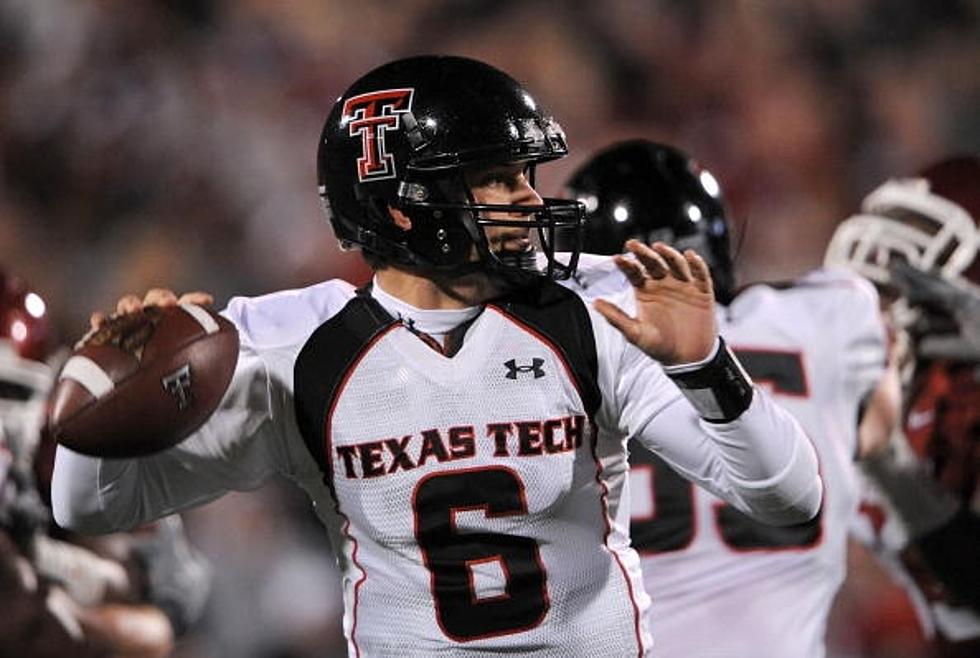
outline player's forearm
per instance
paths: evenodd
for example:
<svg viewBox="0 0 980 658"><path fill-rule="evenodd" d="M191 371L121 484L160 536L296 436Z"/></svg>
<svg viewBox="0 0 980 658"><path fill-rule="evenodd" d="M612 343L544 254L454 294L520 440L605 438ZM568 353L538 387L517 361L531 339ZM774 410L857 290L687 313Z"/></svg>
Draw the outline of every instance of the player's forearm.
<svg viewBox="0 0 980 658"><path fill-rule="evenodd" d="M287 415L291 398L270 382L264 363L253 355L243 353L242 360L220 406L203 425L173 448L135 459L95 459L58 446L52 485L52 504L55 520L64 527L90 534L131 529L195 505L207 502L231 490L255 489L275 473L285 469L281 437L270 418Z"/></svg>
<svg viewBox="0 0 980 658"><path fill-rule="evenodd" d="M699 415L701 429L711 438L736 498L743 504L746 512L765 522L782 525L806 522L818 512L822 497L822 485L819 477L815 451L796 420L787 412L772 402L765 392L757 388L722 339L716 339L716 347L711 357L699 363L663 368Z"/></svg>
<svg viewBox="0 0 980 658"><path fill-rule="evenodd" d="M761 521L778 525L787 525L804 522L814 517L818 511L822 500L822 486L815 450L799 425L788 412L774 404L768 396L756 389L752 404L736 419L727 423L700 422L701 427L710 437L725 466L728 478L745 511Z"/></svg>
<svg viewBox="0 0 980 658"><path fill-rule="evenodd" d="M790 414L773 403L768 396L757 391L750 405L738 418L726 423L714 423L699 419L689 403L678 395L672 403L650 418L632 434L634 438L659 455L678 473L721 497L740 510L763 522L778 525L801 523L813 517L819 509L822 497L822 483L819 476L815 451L798 424Z"/></svg>
<svg viewBox="0 0 980 658"><path fill-rule="evenodd" d="M55 520L62 527L85 534L99 534L133 529L193 505L209 501L227 491L207 477L184 468L173 451L142 459L97 459L78 454L59 446L52 481L52 509Z"/></svg>
<svg viewBox="0 0 980 658"><path fill-rule="evenodd" d="M78 454L59 446L56 454L51 493L53 515L57 524L64 528L79 532L93 534L106 533L121 529L107 513L100 493L100 467L104 461ZM122 477L119 482L126 489L136 489L135 476L131 478ZM125 462L115 462L114 466L125 472Z"/></svg>
<svg viewBox="0 0 980 658"><path fill-rule="evenodd" d="M954 517L959 507L959 502L939 485L926 471L911 450L904 435L897 433L886 447L860 462L863 471L887 497L898 513L913 539L920 537L940 527Z"/></svg>

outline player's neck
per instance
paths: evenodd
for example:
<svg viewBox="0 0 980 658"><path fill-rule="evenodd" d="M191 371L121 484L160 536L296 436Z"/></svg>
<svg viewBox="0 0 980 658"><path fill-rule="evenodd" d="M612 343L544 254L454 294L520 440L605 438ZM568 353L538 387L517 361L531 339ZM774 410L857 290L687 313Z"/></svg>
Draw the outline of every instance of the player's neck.
<svg viewBox="0 0 980 658"><path fill-rule="evenodd" d="M377 285L390 295L419 309L460 309L482 304L499 293L486 276L478 274L451 279L438 280L396 267L389 267L375 272Z"/></svg>

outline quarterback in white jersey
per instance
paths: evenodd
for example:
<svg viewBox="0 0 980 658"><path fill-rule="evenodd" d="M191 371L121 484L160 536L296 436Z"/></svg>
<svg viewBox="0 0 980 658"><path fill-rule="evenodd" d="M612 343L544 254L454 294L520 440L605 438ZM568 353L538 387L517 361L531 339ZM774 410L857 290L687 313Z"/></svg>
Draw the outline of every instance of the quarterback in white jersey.
<svg viewBox="0 0 980 658"><path fill-rule="evenodd" d="M724 283L732 283L724 210L715 180L676 148L637 140L615 145L597 154L569 179L568 189L589 208L585 247L617 251L618 235L642 234L698 249L710 264L722 303L716 307L719 330L750 375L798 419L816 448L826 491L820 514L810 522L790 527L774 527L758 523L707 491L693 486L640 444L630 444L631 544L640 553L646 591L651 598L650 622L656 656L811 658L824 655L824 635L832 601L845 576L847 531L857 509L858 491L854 461L858 453L858 423L861 405L881 378L886 360L886 338L873 285L847 271L817 270L788 285L754 285L735 295ZM629 285L609 259L583 255L572 286L588 297L614 294Z"/></svg>
<svg viewBox="0 0 980 658"><path fill-rule="evenodd" d="M305 488L329 532L343 576L350 655L372 656L474 655L494 651L546 656L642 655L651 646L643 617L646 608L637 556L629 547L625 500L626 436L634 435L691 478L739 507L765 516L769 495L800 497L812 507L814 481L807 444L792 419L778 414L762 393L735 423L699 426L696 415L658 365L634 349L576 296L548 285L541 310L520 299L457 311L427 311L409 307L378 288L359 297L347 283L329 282L303 290L232 301L225 313L241 331L242 352L233 383L220 409L200 430L170 451L142 460L94 460L59 449L54 491L56 516L61 524L95 532L133 526L234 490L254 489L279 472ZM786 446L754 445L748 449L785 466L772 467L772 481L741 481L719 444L731 442L740 454L761 425ZM462 349L451 360L427 346L411 329L437 335L471 319ZM773 508L771 522L790 520Z"/></svg>
<svg viewBox="0 0 980 658"><path fill-rule="evenodd" d="M570 273L544 241L545 272L531 271L530 228L551 233L563 222L577 230L580 210L573 202L541 199L530 185L528 167L565 155L564 135L511 77L476 61L452 57L421 57L396 61L367 74L341 97L327 121L320 151L321 182L337 237L364 249L376 271L372 286L359 291L338 281L258 298L232 300L224 313L240 330L241 354L231 386L218 410L197 432L165 452L137 460L97 460L59 449L53 494L56 519L66 525L96 532L126 527L284 474L305 489L328 531L343 579L345 632L350 656L645 656L651 648L638 557L628 544L627 441L631 436L734 506L766 522L792 524L814 517L823 495L814 452L796 421L746 378L714 332L709 271L701 259L664 247L634 246L639 260L622 265L635 282L618 302L635 320L610 304L592 307L542 274ZM379 207L392 223L378 224Z"/></svg>

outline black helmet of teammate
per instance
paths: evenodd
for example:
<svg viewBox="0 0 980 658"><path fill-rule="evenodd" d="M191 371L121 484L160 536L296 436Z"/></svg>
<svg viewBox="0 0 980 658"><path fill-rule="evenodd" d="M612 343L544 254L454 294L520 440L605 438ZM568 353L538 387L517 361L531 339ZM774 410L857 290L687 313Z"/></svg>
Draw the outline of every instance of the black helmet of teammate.
<svg viewBox="0 0 980 658"><path fill-rule="evenodd" d="M541 273L557 279L566 278L575 270L578 249L566 264L554 260L555 234L567 231L576 235L572 243L580 241L582 211L579 203L558 199L545 199L542 204L526 206L476 204L462 176L466 166L525 162L529 167L567 155L564 131L520 84L501 71L475 60L445 56L423 56L398 60L375 69L357 80L336 102L324 126L318 152L318 187L336 235L344 247L358 246L384 262L394 262L451 276L480 269L505 274L537 270L533 252L498 255L491 250L484 229L489 226L518 225L532 228L532 239L547 257L548 267ZM413 221L411 229L403 232L391 219L388 206L399 209ZM487 219L486 213L521 213L518 219Z"/></svg>
<svg viewBox="0 0 980 658"><path fill-rule="evenodd" d="M716 297L721 303L728 303L733 296L734 276L729 241L729 229L724 201L716 179L689 156L675 148L647 140L631 140L612 145L595 155L577 170L566 183L569 196L583 203L586 209L583 249L591 254L621 254L626 240L635 238L647 243L659 240L682 250L692 248L703 257L711 270Z"/></svg>

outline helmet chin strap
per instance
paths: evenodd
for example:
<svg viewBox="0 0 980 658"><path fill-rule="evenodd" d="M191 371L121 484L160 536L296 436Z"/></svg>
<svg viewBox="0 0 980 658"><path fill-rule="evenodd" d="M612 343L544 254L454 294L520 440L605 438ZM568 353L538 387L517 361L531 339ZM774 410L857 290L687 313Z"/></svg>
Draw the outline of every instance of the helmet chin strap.
<svg viewBox="0 0 980 658"><path fill-rule="evenodd" d="M484 274L492 278L514 283L522 283L528 281L528 277L540 278L541 272L537 262L537 250L533 248L523 252L496 253L492 256L497 259L498 263L485 259L480 259L445 267L417 267L421 271L444 278L457 278L477 274Z"/></svg>

